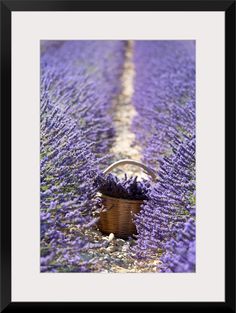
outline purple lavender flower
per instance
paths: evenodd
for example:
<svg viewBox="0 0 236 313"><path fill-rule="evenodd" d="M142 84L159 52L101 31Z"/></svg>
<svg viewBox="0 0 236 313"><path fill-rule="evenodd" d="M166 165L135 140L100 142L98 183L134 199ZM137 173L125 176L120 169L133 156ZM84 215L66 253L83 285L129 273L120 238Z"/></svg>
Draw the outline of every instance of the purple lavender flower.
<svg viewBox="0 0 236 313"><path fill-rule="evenodd" d="M137 216L135 221L138 233L135 250L137 257L147 257L154 254L162 254L162 271L183 272L194 271L195 267L195 49L193 41L136 41L134 55L136 70L135 89L133 100L138 114L133 124L133 128L136 134L136 139L143 144L144 161L150 166L157 168L158 182L151 188L142 210ZM193 236L187 241L185 234L189 235L192 231ZM192 228L186 228L190 220ZM177 234L182 234L180 238L176 238Z"/></svg>
<svg viewBox="0 0 236 313"><path fill-rule="evenodd" d="M73 261L75 257L78 271L81 265L85 266L84 260L78 261L78 253L89 240L82 234L87 224L91 226L98 221L93 217L94 205L93 198L97 190L93 186L93 182L97 175L99 158L97 160L90 150L82 133L77 127L76 123L61 109L48 108L47 103L43 103L41 109L41 253L42 257L41 262L43 271L63 271L67 268L72 269ZM65 256L70 257L71 263L69 264ZM82 238L79 246L77 238ZM87 267L88 269L90 264L88 261Z"/></svg>
<svg viewBox="0 0 236 313"><path fill-rule="evenodd" d="M63 107L64 106L68 108L68 114L74 118L79 129L83 130L87 141L93 143L92 151L98 156L102 156L108 152L113 140L115 131L113 127L112 115L113 107L112 99L116 96L120 89L120 78L124 57L124 50L125 44L121 41L96 41L66 41L61 43L57 41L50 41L49 47L42 56L41 61L41 88L45 91L41 93L41 97L45 97L51 106ZM41 43L45 47L45 40Z"/></svg>
<svg viewBox="0 0 236 313"><path fill-rule="evenodd" d="M148 199L145 203L140 213L136 218L136 224L138 235L137 243L138 255L141 256L152 250L156 251L165 249L165 244L172 238L175 231L182 229L183 225L190 217L195 218L195 198L194 194L195 188L195 138L186 139L182 144L175 143L175 153L169 157L164 157L158 172L159 178L158 182L152 187L148 195Z"/></svg>
<svg viewBox="0 0 236 313"><path fill-rule="evenodd" d="M158 160L161 156L171 154L170 142L178 129L178 137L189 134L195 126L195 41L165 41L135 41L134 58L136 71L133 101L138 114L133 123L133 127L138 142L142 144L144 151L144 162L153 167L157 167Z"/></svg>
<svg viewBox="0 0 236 313"><path fill-rule="evenodd" d="M119 78L123 56L123 43L118 41L68 41L64 42L54 42L44 43L41 58L41 111L40 120L41 124L40 143L41 159L40 163L41 179L41 271L60 272L91 271L96 262L88 250L105 244L91 241L85 234L87 228L93 227L97 221L95 217L97 202L94 198L97 191L94 182L99 173L99 168L104 160L100 156L108 151L113 139L114 131L112 124L112 119L109 114L113 105L112 100L120 88Z"/></svg>
<svg viewBox="0 0 236 313"><path fill-rule="evenodd" d="M196 254L196 249L195 226L195 220L191 218L185 223L180 231L178 229L174 235L165 245L165 252L161 258L162 263L160 267L161 272L195 272Z"/></svg>

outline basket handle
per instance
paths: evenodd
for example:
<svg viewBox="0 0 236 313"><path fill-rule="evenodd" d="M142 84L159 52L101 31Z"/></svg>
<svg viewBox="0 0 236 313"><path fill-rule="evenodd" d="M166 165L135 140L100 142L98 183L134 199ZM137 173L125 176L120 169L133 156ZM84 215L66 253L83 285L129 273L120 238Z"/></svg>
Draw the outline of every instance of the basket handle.
<svg viewBox="0 0 236 313"><path fill-rule="evenodd" d="M145 170L143 171L150 176L155 183L156 179L156 176L153 170L148 167L142 163L141 162L130 159L123 159L118 161L117 161L112 164L106 168L103 172L105 174L109 173L110 172L115 168L119 167L120 165L124 165L129 164L137 166Z"/></svg>

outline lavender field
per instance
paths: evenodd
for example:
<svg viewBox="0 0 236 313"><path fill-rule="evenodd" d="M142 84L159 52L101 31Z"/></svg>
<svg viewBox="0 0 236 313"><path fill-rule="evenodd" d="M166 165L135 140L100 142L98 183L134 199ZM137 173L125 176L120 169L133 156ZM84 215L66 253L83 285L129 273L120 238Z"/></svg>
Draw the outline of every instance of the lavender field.
<svg viewBox="0 0 236 313"><path fill-rule="evenodd" d="M190 40L122 41L41 41L40 122L41 126L40 139L40 174L41 180L40 227L40 272L140 273L145 272L159 273L195 272L196 266L196 235L195 136L195 42ZM101 194L113 199L123 199L127 202L135 200L141 203L140 211L131 217L137 232L124 238L113 233L104 233L100 226L101 212L105 210ZM106 175L104 171L110 164L122 159L131 159L143 163L153 173L152 177L147 173L129 164Z"/></svg>

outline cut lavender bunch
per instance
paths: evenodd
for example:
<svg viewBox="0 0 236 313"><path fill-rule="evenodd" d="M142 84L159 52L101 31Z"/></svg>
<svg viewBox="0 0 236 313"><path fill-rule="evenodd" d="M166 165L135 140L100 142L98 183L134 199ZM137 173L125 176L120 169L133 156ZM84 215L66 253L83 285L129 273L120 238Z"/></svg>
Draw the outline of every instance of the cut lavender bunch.
<svg viewBox="0 0 236 313"><path fill-rule="evenodd" d="M147 194L149 190L150 186L150 181L142 179L141 181L137 180L137 176L132 176L128 178L125 174L124 178L119 178L115 175L111 173L107 174L109 175L100 174L96 180L96 184L99 191L104 195L116 198L119 198L131 200L143 200L147 199Z"/></svg>

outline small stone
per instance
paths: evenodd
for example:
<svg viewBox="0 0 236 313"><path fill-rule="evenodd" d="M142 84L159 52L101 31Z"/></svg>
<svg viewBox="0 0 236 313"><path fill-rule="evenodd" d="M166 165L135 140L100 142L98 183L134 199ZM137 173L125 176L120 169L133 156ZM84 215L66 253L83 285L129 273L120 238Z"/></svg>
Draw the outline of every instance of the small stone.
<svg viewBox="0 0 236 313"><path fill-rule="evenodd" d="M129 249L130 248L126 245L124 245L121 250L123 252L127 252Z"/></svg>
<svg viewBox="0 0 236 313"><path fill-rule="evenodd" d="M101 273L109 273L109 271L107 270L102 270Z"/></svg>
<svg viewBox="0 0 236 313"><path fill-rule="evenodd" d="M117 245L124 245L125 244L125 240L121 239L117 239L116 242Z"/></svg>
<svg viewBox="0 0 236 313"><path fill-rule="evenodd" d="M108 238L108 242L111 242L114 238L114 234L112 233L111 232Z"/></svg>
<svg viewBox="0 0 236 313"><path fill-rule="evenodd" d="M111 253L116 251L116 247L114 246L110 246L105 250L110 253Z"/></svg>

